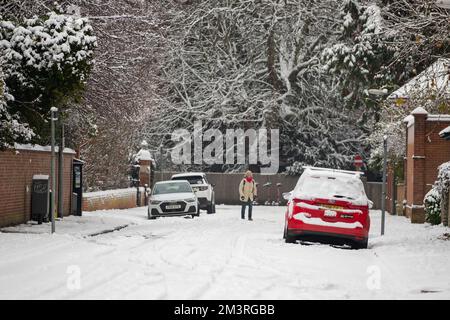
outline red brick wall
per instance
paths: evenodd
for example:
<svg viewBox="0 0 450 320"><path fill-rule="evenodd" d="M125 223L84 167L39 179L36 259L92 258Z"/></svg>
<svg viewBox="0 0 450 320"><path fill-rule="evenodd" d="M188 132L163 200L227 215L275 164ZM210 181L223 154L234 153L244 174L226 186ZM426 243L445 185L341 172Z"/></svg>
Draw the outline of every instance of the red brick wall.
<svg viewBox="0 0 450 320"><path fill-rule="evenodd" d="M450 121L430 121L427 115L420 115L414 115L415 119L414 124L407 129L407 142L406 177L406 196L407 204L406 215L411 218L411 222L424 223L424 212L423 208L419 208L423 203L423 199L425 195L431 188L437 177L437 167L444 162L450 161L450 142L439 137L438 133L443 129L450 125Z"/></svg>
<svg viewBox="0 0 450 320"><path fill-rule="evenodd" d="M9 150L5 151L0 151L0 227L27 222L30 218L31 212L31 187L33 174L43 174L50 175L50 161L51 157L50 152L43 151L21 150ZM64 153L64 215L69 215L70 211L72 188L72 162L75 155L68 153ZM57 170L58 161L56 157L56 168Z"/></svg>
<svg viewBox="0 0 450 320"><path fill-rule="evenodd" d="M425 167L425 173L424 177L425 181L425 193L429 191L434 183L437 177L437 167L441 164L450 160L450 141L447 141L439 137L438 133L448 126L450 125L450 122L438 121L426 121L425 146L425 152L426 156Z"/></svg>

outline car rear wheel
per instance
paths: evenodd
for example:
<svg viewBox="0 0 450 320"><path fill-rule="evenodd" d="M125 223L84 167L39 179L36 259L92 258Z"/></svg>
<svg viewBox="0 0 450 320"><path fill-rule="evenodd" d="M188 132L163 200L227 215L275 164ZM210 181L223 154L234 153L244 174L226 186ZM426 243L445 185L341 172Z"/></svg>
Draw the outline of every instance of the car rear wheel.
<svg viewBox="0 0 450 320"><path fill-rule="evenodd" d="M368 239L365 239L361 241L355 241L355 242L352 246L353 249L367 249L368 247Z"/></svg>
<svg viewBox="0 0 450 320"><path fill-rule="evenodd" d="M289 231L287 227L287 223L285 226L283 238L285 239L285 243L294 243L296 242L296 238L293 236L289 234Z"/></svg>

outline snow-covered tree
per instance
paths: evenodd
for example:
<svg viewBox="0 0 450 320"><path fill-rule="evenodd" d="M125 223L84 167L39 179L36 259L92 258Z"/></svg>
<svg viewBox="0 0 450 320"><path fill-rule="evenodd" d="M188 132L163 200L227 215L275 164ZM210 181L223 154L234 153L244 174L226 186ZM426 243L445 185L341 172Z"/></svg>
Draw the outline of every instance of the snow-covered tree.
<svg viewBox="0 0 450 320"><path fill-rule="evenodd" d="M344 0L341 5L338 18L340 25L338 29L336 43L323 51L323 59L325 63L325 69L339 77L343 96L347 105L352 108L360 108L362 104L366 109L366 115L370 115L370 111L376 111L377 105L376 100L370 99L367 93L368 89L377 88L390 83L392 79L386 64L392 54L390 46L383 41L387 36L384 31L383 19L381 9L377 4L359 0Z"/></svg>
<svg viewBox="0 0 450 320"><path fill-rule="evenodd" d="M161 112L149 123L148 134L151 143L151 136L165 134L167 139L175 128L191 129L195 120L202 120L205 128L217 128L223 130L227 128L278 128L281 132L282 161L290 164L297 163L342 167L349 166L354 153L361 150L364 137L356 124L359 113L345 113L332 77L326 74L320 66L320 55L333 28L336 3L332 1L315 2L302 0L290 1L263 0L259 1L229 1L225 3L221 1L193 2L181 6L174 17L169 45L168 60L163 72L168 86L167 99L162 103Z"/></svg>
<svg viewBox="0 0 450 320"><path fill-rule="evenodd" d="M5 86L3 70L2 65L2 57L0 57L0 150L9 147L13 146L14 142L22 142L32 139L33 133L26 124L19 122L17 116L11 115L6 101Z"/></svg>
<svg viewBox="0 0 450 320"><path fill-rule="evenodd" d="M18 21L0 20L0 51L3 58L3 69L6 87L5 91L9 97L6 103L11 115L30 125L31 129L37 134L36 138L45 142L48 134L47 117L51 106L62 108L71 101L75 101L81 97L91 67L96 39L92 32L92 28L87 19L59 12L52 11L38 17L24 18Z"/></svg>

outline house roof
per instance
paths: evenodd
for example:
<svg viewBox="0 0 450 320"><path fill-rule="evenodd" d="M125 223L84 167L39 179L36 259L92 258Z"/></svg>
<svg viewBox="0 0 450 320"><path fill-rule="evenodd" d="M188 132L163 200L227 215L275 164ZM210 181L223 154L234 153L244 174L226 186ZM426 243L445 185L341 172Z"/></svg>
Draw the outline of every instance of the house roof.
<svg viewBox="0 0 450 320"><path fill-rule="evenodd" d="M387 99L407 99L411 96L419 97L424 94L428 94L430 90L444 94L450 98L450 58L440 58L434 63L421 73L412 79L407 83L389 95Z"/></svg>

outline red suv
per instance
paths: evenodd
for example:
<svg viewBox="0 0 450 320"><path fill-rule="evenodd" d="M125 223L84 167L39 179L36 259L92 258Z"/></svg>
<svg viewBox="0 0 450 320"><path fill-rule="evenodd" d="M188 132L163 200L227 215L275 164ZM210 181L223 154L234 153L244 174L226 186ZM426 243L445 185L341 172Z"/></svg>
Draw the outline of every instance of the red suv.
<svg viewBox="0 0 450 320"><path fill-rule="evenodd" d="M304 171L299 180L294 190L283 195L288 201L288 205L285 219L284 238L287 243L292 243L297 240L330 241L341 244L351 244L353 248L367 248L370 225L369 208L373 203L366 196L359 172L310 167L304 167Z"/></svg>

